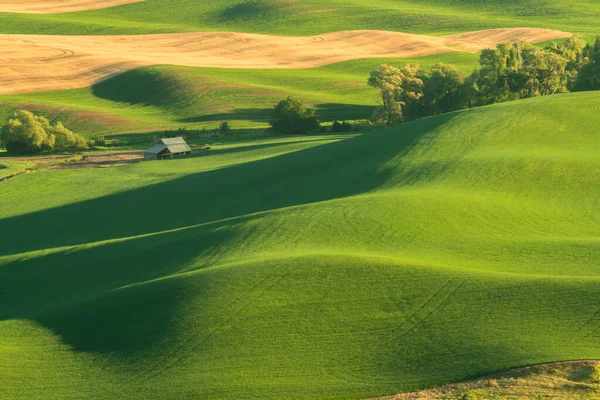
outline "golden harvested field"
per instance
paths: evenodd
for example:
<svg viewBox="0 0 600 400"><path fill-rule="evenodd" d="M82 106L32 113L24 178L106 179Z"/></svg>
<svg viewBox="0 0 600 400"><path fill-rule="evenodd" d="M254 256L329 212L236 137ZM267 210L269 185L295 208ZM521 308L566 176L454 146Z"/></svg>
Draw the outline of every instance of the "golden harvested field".
<svg viewBox="0 0 600 400"><path fill-rule="evenodd" d="M0 12L31 13L46 14L72 12L82 11L106 8L126 4L140 2L145 0L32 0L0 0Z"/></svg>
<svg viewBox="0 0 600 400"><path fill-rule="evenodd" d="M570 33L552 30L531 28L510 28L489 30L439 37L383 31L347 31L308 37L290 37L240 33L190 33L120 36L0 35L0 94L7 94L86 87L102 79L137 67L162 64L203 67L266 69L283 68L310 68L354 59L394 57L414 57L458 51L477 51L504 42L525 40L533 43L568 37Z"/></svg>

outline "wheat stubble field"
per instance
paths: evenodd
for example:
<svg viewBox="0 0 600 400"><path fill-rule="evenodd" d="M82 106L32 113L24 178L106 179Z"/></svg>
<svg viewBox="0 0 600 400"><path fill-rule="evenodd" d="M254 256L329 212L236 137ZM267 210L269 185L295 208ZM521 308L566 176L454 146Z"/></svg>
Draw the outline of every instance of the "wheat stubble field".
<svg viewBox="0 0 600 400"><path fill-rule="evenodd" d="M515 28L483 31L439 37L380 31L346 31L310 37L289 37L236 33L195 33L125 36L65 36L43 35L0 35L0 44L2 51L0 73L0 94L23 93L47 90L71 89L89 86L105 78L137 67L162 64L203 67L269 69L287 68L292 69L310 68L357 59L376 58L411 58L458 51L477 52L504 42L527 41L535 43L568 37L569 33L543 29Z"/></svg>
<svg viewBox="0 0 600 400"><path fill-rule="evenodd" d="M180 159L134 163L112 168L32 169L30 159L0 155L0 175L29 171L0 182L0 399L363 399L391 396L399 399L536 398L540 394L559 399L598 398L600 390L600 310L600 93L591 91L532 98L443 114L388 127L341 134L279 135L264 132L203 139L191 144L211 148ZM106 135L148 147L147 139L163 129L202 129L228 120L235 128L264 130L274 103L292 94L316 109L324 122L369 119L380 93L365 84L371 70L383 62L395 65L449 63L468 73L476 67L480 50L508 41L544 42L575 36L590 39L600 21L600 7L588 0L485 1L481 0L224 1L166 0L126 1L0 1L0 121L21 107L60 121L89 138Z"/></svg>
<svg viewBox="0 0 600 400"><path fill-rule="evenodd" d="M12 0L2 0L0 3L0 12L44 14L62 13L100 9L137 2L145 0L50 0L34 1Z"/></svg>

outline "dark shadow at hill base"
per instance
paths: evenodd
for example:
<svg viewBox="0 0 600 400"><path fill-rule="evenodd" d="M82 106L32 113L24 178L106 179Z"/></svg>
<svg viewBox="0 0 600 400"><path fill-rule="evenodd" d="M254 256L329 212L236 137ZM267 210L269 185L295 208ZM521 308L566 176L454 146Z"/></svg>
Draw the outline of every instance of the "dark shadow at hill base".
<svg viewBox="0 0 600 400"><path fill-rule="evenodd" d="M374 107L372 106L347 104L333 103L308 105L316 110L321 121L326 123L328 122L350 120L361 120L368 119L372 114ZM247 121L268 123L273 108L269 107L267 108L255 108L235 109L229 112L218 113L198 115L193 117L181 118L178 122L185 123L216 122L223 121Z"/></svg>

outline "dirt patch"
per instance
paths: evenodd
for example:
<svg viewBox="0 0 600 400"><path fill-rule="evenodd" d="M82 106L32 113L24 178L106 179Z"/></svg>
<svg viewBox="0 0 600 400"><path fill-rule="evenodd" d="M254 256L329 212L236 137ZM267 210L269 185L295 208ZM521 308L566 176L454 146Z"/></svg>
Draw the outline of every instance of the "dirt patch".
<svg viewBox="0 0 600 400"><path fill-rule="evenodd" d="M0 12L24 13L47 14L73 12L100 9L126 4L140 2L146 0L0 0Z"/></svg>
<svg viewBox="0 0 600 400"><path fill-rule="evenodd" d="M310 68L350 60L368 58L405 58L459 51L477 51L503 42L520 41L538 42L568 37L570 33L552 30L529 28L513 28L488 30L443 37L436 37L384 31L347 31L308 37L287 37L253 34L219 32L118 36L0 35L0 94L24 93L85 87L114 75L137 67L161 64L206 67L258 69Z"/></svg>
<svg viewBox="0 0 600 400"><path fill-rule="evenodd" d="M141 151L129 151L125 152L113 152L79 155L55 155L28 157L20 157L10 158L14 161L28 162L36 165L35 170L75 169L100 168L106 168L126 165L143 161L145 154Z"/></svg>
<svg viewBox="0 0 600 400"><path fill-rule="evenodd" d="M46 169L50 170L55 169L78 169L101 168L108 168L127 165L143 161L144 157L144 152L136 152L114 153L106 153L95 155L91 154L82 156L81 159L71 162L66 162L53 165Z"/></svg>

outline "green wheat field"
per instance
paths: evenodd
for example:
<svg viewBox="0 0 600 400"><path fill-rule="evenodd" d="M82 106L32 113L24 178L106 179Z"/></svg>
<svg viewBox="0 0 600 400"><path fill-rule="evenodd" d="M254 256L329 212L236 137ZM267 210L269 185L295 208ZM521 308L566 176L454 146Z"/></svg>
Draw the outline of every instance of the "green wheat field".
<svg viewBox="0 0 600 400"><path fill-rule="evenodd" d="M364 399L424 389L522 366L559 361L600 359L600 92L584 92L528 99L454 112L379 129L344 134L284 135L256 133L211 139L211 149L185 158L105 168L34 171L0 182L0 399ZM22 106L59 119L84 136L106 135L135 137L180 127L191 129L213 128L226 119L236 129L265 130L273 103L289 95L299 96L319 112L324 122L368 120L378 102L378 91L366 85L369 72L380 63L454 64L468 74L477 66L478 54L452 53L414 59L360 60L301 70L247 70L161 66L139 68L82 89L0 96L0 121ZM353 29L374 29L438 35L490 28L531 26L564 30L590 40L600 29L600 4L592 0L424 0L303 0L305 9L337 9L335 13L301 13L279 1L149 0L113 8L65 14L0 14L0 33L80 35L131 34L200 31L229 31L292 35L307 35ZM0 175L25 170L31 163L1 155Z"/></svg>

